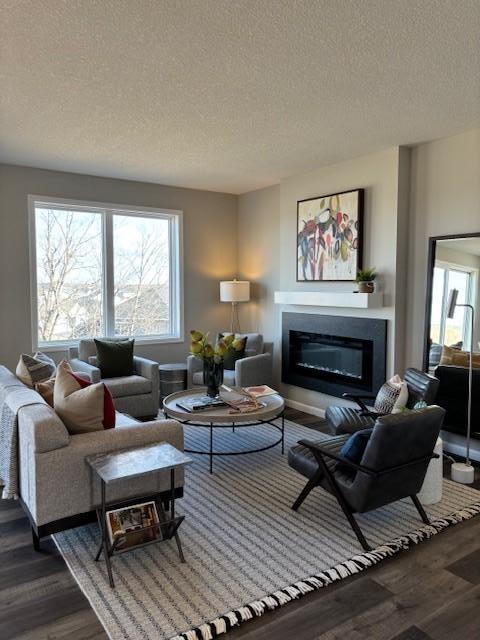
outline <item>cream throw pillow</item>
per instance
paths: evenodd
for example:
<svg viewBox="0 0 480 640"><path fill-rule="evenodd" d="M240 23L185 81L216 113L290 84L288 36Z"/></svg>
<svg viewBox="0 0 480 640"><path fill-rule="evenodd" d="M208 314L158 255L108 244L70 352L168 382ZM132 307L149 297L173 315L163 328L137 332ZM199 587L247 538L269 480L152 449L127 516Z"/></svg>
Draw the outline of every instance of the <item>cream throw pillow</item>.
<svg viewBox="0 0 480 640"><path fill-rule="evenodd" d="M70 373L72 369L66 361L62 361L57 368L54 389L54 407L56 412L62 420L70 434L76 434L103 430L104 408L104 383L93 384L83 389Z"/></svg>

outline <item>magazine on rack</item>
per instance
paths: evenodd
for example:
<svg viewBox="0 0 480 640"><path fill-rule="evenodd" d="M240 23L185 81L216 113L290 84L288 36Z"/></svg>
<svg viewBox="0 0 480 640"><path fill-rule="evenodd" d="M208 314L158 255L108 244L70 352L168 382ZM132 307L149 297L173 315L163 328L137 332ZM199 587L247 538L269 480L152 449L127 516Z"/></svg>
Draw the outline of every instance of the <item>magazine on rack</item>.
<svg viewBox="0 0 480 640"><path fill-rule="evenodd" d="M114 510L108 511L106 515L109 538L112 545L117 538L118 540L116 547L117 550L129 548L158 539L161 535L160 528L144 529L159 522L156 506L152 500L148 502L139 504Z"/></svg>

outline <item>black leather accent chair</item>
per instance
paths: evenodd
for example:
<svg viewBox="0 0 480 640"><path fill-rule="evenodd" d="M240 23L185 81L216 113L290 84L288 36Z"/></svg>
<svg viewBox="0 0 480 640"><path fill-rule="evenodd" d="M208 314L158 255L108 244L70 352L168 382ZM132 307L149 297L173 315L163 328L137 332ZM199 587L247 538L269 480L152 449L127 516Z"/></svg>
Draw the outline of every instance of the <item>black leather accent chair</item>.
<svg viewBox="0 0 480 640"><path fill-rule="evenodd" d="M351 434L359 430L372 427L379 414L369 410L366 404L369 400L373 403L375 397L344 393L343 397L355 401L359 408L336 406L329 406L324 414L330 430L333 434ZM438 388L439 382L437 378L415 368L408 368L405 372L404 379L407 384L409 396L407 406L411 410L418 401L425 401L429 406L434 402Z"/></svg>
<svg viewBox="0 0 480 640"><path fill-rule="evenodd" d="M339 504L363 548L368 551L370 548L353 514L367 512L407 497L411 498L424 523L431 524L417 497L423 483L430 460L439 456L433 453L445 414L441 407L433 406L415 412L392 414L379 417L375 422L372 434L359 465L339 455L340 450L350 435L337 436L323 441L303 440L289 450L288 461L290 466L309 480L291 508L297 510L314 487L321 487L336 497Z"/></svg>

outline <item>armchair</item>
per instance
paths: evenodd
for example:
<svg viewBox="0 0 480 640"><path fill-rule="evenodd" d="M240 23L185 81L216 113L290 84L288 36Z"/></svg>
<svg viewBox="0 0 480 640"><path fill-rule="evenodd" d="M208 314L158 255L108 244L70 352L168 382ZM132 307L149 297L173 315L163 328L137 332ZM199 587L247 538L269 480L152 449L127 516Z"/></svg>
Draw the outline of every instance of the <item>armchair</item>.
<svg viewBox="0 0 480 640"><path fill-rule="evenodd" d="M368 408L367 404L369 400L373 405L374 397L370 395L362 395L345 393L342 397L356 402L358 408L338 406L329 406L326 411L325 418L332 433L337 434L350 434L362 429L372 427L376 418L382 415ZM404 378L408 388L408 397L407 408L412 409L417 402L424 401L429 405L433 403L438 389L439 382L437 378L414 368L409 368L405 371Z"/></svg>
<svg viewBox="0 0 480 640"><path fill-rule="evenodd" d="M157 416L159 408L159 376L158 363L142 357L134 356L134 375L111 378L102 378L100 369L96 366L97 362L97 353L95 344L92 339L81 339L78 347L69 347L69 360L73 370L87 374L92 383L103 381L112 394L116 410L134 417Z"/></svg>
<svg viewBox="0 0 480 640"><path fill-rule="evenodd" d="M260 385L261 384L272 385L273 347L273 343L264 342L261 334L248 333L250 334L236 334L240 337L247 337L245 357L235 362L235 370L224 370L224 381L227 385L240 387ZM203 364L201 360L190 354L187 359L187 384L188 388L193 388L196 386L203 386Z"/></svg>
<svg viewBox="0 0 480 640"><path fill-rule="evenodd" d="M430 460L439 456L433 452L446 411L436 405L416 412L378 417L361 460L358 464L340 455L340 450L350 435L337 436L325 441L302 440L289 450L288 461L290 466L309 479L291 508L297 510L312 490L319 485L335 497L361 545L368 552L370 548L355 518L353 513L365 513L409 496L424 523L430 524L428 517L419 501L417 496L422 486Z"/></svg>

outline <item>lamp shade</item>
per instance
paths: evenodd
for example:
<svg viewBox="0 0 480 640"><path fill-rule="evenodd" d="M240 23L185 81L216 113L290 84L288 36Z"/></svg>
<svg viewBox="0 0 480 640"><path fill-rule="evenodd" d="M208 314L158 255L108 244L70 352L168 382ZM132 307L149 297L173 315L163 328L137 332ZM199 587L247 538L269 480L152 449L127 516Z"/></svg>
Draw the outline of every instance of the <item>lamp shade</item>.
<svg viewBox="0 0 480 640"><path fill-rule="evenodd" d="M250 281L240 281L235 280L231 281L220 281L220 302L246 302L250 300Z"/></svg>

